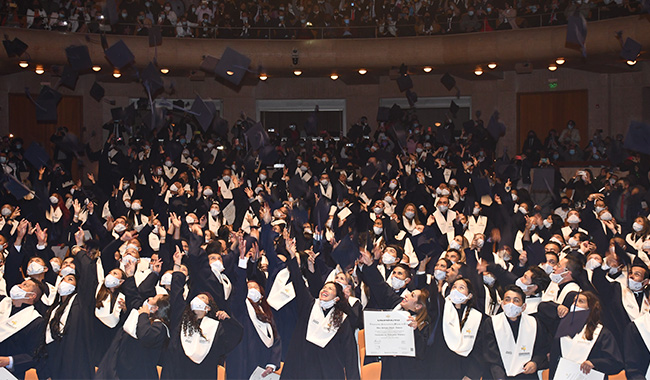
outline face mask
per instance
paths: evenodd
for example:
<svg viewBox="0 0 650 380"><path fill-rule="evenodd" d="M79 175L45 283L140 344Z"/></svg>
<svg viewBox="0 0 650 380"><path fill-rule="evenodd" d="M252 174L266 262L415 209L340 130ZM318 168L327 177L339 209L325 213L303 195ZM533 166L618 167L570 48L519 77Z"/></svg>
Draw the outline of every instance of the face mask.
<svg viewBox="0 0 650 380"><path fill-rule="evenodd" d="M131 202L127 201L124 201L125 207L128 208L126 209L131 208Z"/></svg>
<svg viewBox="0 0 650 380"><path fill-rule="evenodd" d="M394 290L398 290L403 288L404 287L406 283L405 280L400 279L394 276L392 276L391 279L391 286Z"/></svg>
<svg viewBox="0 0 650 380"><path fill-rule="evenodd" d="M52 197L49 197L50 202L53 204L57 204L58 202L58 198L54 196L50 196Z"/></svg>
<svg viewBox="0 0 650 380"><path fill-rule="evenodd" d="M392 191L393 190L397 188L397 184L396 183L392 183L392 181L389 185L389 187Z"/></svg>
<svg viewBox="0 0 650 380"><path fill-rule="evenodd" d="M642 282L638 282L632 279L628 279L628 285L629 289L633 291L633 292L637 292L641 291L644 287L644 286Z"/></svg>
<svg viewBox="0 0 650 380"><path fill-rule="evenodd" d="M523 308L522 306L518 306L513 303L508 303L502 306L504 313L508 318L514 318L518 317L521 313Z"/></svg>
<svg viewBox="0 0 650 380"><path fill-rule="evenodd" d="M478 248L482 248L484 244L484 240L482 239L477 239L476 242L476 247Z"/></svg>
<svg viewBox="0 0 650 380"><path fill-rule="evenodd" d="M142 208L141 204L137 203L131 205L131 209L134 211L140 211Z"/></svg>
<svg viewBox="0 0 650 380"><path fill-rule="evenodd" d="M12 300L19 300L26 299L28 298L28 294L31 293L24 290L17 285L15 285L11 288L10 292L10 296Z"/></svg>
<svg viewBox="0 0 650 380"><path fill-rule="evenodd" d="M166 286L171 285L172 278L172 274L170 273L166 273L161 277L160 284L162 286Z"/></svg>
<svg viewBox="0 0 650 380"><path fill-rule="evenodd" d="M448 206L446 205L439 205L438 208L439 211L443 213L447 211L448 210Z"/></svg>
<svg viewBox="0 0 650 380"><path fill-rule="evenodd" d="M126 230L126 226L123 224L118 224L114 226L114 231L118 233L124 232Z"/></svg>
<svg viewBox="0 0 650 380"><path fill-rule="evenodd" d="M534 285L528 285L524 283L523 282L521 278L519 278L515 281L515 285L516 285L523 290L522 291L526 292Z"/></svg>
<svg viewBox="0 0 650 380"><path fill-rule="evenodd" d="M31 276L43 273L45 271L45 267L37 262L33 260L29 265L27 269L27 276Z"/></svg>
<svg viewBox="0 0 650 380"><path fill-rule="evenodd" d="M551 222L546 219L544 219L543 222L544 227L548 229L550 229L552 226L552 222Z"/></svg>
<svg viewBox="0 0 650 380"><path fill-rule="evenodd" d="M320 306L322 309L326 310L331 308L335 305L337 301L335 297L334 299L333 299L329 301L319 300Z"/></svg>
<svg viewBox="0 0 650 380"><path fill-rule="evenodd" d="M365 180L363 180L359 183L361 183L361 186L363 186L368 182Z"/></svg>
<svg viewBox="0 0 650 380"><path fill-rule="evenodd" d="M476 206L473 210L473 214L474 216L478 216L480 214L481 208L477 207Z"/></svg>
<svg viewBox="0 0 650 380"><path fill-rule="evenodd" d="M209 197L213 195L214 194L212 189L208 188L209 189L205 189L203 193L205 195L203 196Z"/></svg>
<svg viewBox="0 0 650 380"><path fill-rule="evenodd" d="M375 207L373 210L375 214L381 214L383 210L383 209L379 207Z"/></svg>
<svg viewBox="0 0 650 380"><path fill-rule="evenodd" d="M75 291L76 287L76 286L64 281L62 281L59 285L57 291L60 296L66 296L71 294Z"/></svg>
<svg viewBox="0 0 650 380"><path fill-rule="evenodd" d="M494 277L487 275L483 275L483 281L486 285L491 286L495 283L496 279Z"/></svg>
<svg viewBox="0 0 650 380"><path fill-rule="evenodd" d="M514 202L515 202L519 199L518 198L517 194L511 194L511 197Z"/></svg>
<svg viewBox="0 0 650 380"><path fill-rule="evenodd" d="M575 238L571 237L568 242L568 245L572 248L573 248L577 247L579 243Z"/></svg>
<svg viewBox="0 0 650 380"><path fill-rule="evenodd" d="M608 271L608 273L612 276L614 276L620 272L618 271L620 271L618 267L610 267Z"/></svg>
<svg viewBox="0 0 650 380"><path fill-rule="evenodd" d="M126 265L131 262L137 262L137 259L134 257L130 255L125 255L122 260L122 264L125 265Z"/></svg>
<svg viewBox="0 0 650 380"><path fill-rule="evenodd" d="M104 284L107 288L114 288L120 285L120 279L110 274L105 277Z"/></svg>
<svg viewBox="0 0 650 380"><path fill-rule="evenodd" d="M300 169L303 173L307 171L308 170L307 166L302 165L301 164Z"/></svg>
<svg viewBox="0 0 650 380"><path fill-rule="evenodd" d="M164 163L167 168L168 166L168 168L172 166L172 162L170 161L165 161L165 163Z"/></svg>
<svg viewBox="0 0 650 380"><path fill-rule="evenodd" d="M518 210L521 214L526 215L528 214L528 210L522 207L521 206Z"/></svg>
<svg viewBox="0 0 650 380"><path fill-rule="evenodd" d="M1 213L2 216L4 217L8 217L12 213L10 209L8 208L2 208Z"/></svg>
<svg viewBox="0 0 650 380"><path fill-rule="evenodd" d="M223 263L219 260L217 260L210 265L211 267L212 272L216 275L221 273L224 269Z"/></svg>
<svg viewBox="0 0 650 380"><path fill-rule="evenodd" d="M650 240L645 240L642 246L643 251L644 250L650 250Z"/></svg>
<svg viewBox="0 0 650 380"><path fill-rule="evenodd" d="M567 222L570 224L576 224L580 223L581 220L580 219L577 215L573 214L567 218Z"/></svg>
<svg viewBox="0 0 650 380"><path fill-rule="evenodd" d="M445 279L447 274L446 271L442 270L435 270L434 273L434 278L439 281L441 281Z"/></svg>
<svg viewBox="0 0 650 380"><path fill-rule="evenodd" d="M461 245L457 242L454 240L453 239L450 243L450 248L455 250L459 250L461 249Z"/></svg>
<svg viewBox="0 0 650 380"><path fill-rule="evenodd" d="M58 262L54 261L52 262L50 262L52 267L53 271L58 273L60 270L60 264L59 266Z"/></svg>
<svg viewBox="0 0 650 380"><path fill-rule="evenodd" d="M558 284L563 280L565 272L566 273L567 273L566 269L564 272L560 273L552 273L549 275L552 282L554 282Z"/></svg>
<svg viewBox="0 0 650 380"><path fill-rule="evenodd" d="M588 260L585 266L586 269L594 271L593 270L601 266L601 263L596 260L592 258Z"/></svg>
<svg viewBox="0 0 650 380"><path fill-rule="evenodd" d="M207 311L208 307L208 306L204 301L197 297L193 298L190 304L192 312L193 311Z"/></svg>
<svg viewBox="0 0 650 380"><path fill-rule="evenodd" d="M643 225L639 223L635 222L634 222L632 227L635 232L641 232L643 229ZM4 211L3 214L4 216Z"/></svg>
<svg viewBox="0 0 650 380"><path fill-rule="evenodd" d="M390 254L386 252L387 253L383 253L382 258L382 262L387 265L390 265L395 263L396 262L396 258Z"/></svg>
<svg viewBox="0 0 650 380"><path fill-rule="evenodd" d="M613 217L612 218L612 214L608 212L605 212L601 214L600 219L603 221L611 221Z"/></svg>
<svg viewBox="0 0 650 380"><path fill-rule="evenodd" d="M452 289L449 295L449 297L451 301L454 305L458 305L463 303L467 301L469 298L468 296L462 293L456 289Z"/></svg>
<svg viewBox="0 0 650 380"><path fill-rule="evenodd" d="M389 204L393 203L392 202L392 198L390 196L386 196L384 199L384 203L385 202Z"/></svg>
<svg viewBox="0 0 650 380"><path fill-rule="evenodd" d="M590 309L586 308L579 307L574 304L570 306L570 312L573 312L586 311Z"/></svg>
<svg viewBox="0 0 650 380"><path fill-rule="evenodd" d="M383 228L379 227L373 227L373 232L377 235L378 235L382 234L383 230Z"/></svg>
<svg viewBox="0 0 650 380"><path fill-rule="evenodd" d="M64 277L71 274L76 274L75 268L68 266L62 269L61 269L60 273L61 277Z"/></svg>
<svg viewBox="0 0 650 380"><path fill-rule="evenodd" d="M474 15L474 11L469 11L468 14L470 17Z"/></svg>
<svg viewBox="0 0 650 380"><path fill-rule="evenodd" d="M329 181L325 179L321 180L320 182L323 186L327 186L329 183Z"/></svg>
<svg viewBox="0 0 650 380"><path fill-rule="evenodd" d="M186 219L187 224L194 224L196 222L194 218L190 216L187 216Z"/></svg>
<svg viewBox="0 0 650 380"><path fill-rule="evenodd" d="M492 8L489 7L487 8L486 9L488 13L492 11Z"/></svg>
<svg viewBox="0 0 650 380"><path fill-rule="evenodd" d="M219 214L220 210L218 209L210 209L210 215L214 218L216 218Z"/></svg>
<svg viewBox="0 0 650 380"><path fill-rule="evenodd" d="M259 178L261 181L265 181L267 178L267 176L263 174L261 174L260 173Z"/></svg>
<svg viewBox="0 0 650 380"><path fill-rule="evenodd" d="M254 303L258 303L262 296L260 292L256 289L254 288L250 288L248 289L247 298L249 299Z"/></svg>
<svg viewBox="0 0 650 380"><path fill-rule="evenodd" d="M441 191L441 195L444 196L448 196L450 194L449 190L445 188L446 189L442 189Z"/></svg>

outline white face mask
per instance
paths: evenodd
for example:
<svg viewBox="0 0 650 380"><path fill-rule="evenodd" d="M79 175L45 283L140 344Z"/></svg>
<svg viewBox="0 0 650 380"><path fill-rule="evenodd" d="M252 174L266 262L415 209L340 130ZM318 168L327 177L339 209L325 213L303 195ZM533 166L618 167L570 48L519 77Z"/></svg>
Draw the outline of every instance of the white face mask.
<svg viewBox="0 0 650 380"><path fill-rule="evenodd" d="M461 304L465 302L469 299L469 297L456 289L452 289L449 295L450 300L453 304L457 305Z"/></svg>
<svg viewBox="0 0 650 380"><path fill-rule="evenodd" d="M406 284L406 281L394 276L391 276L391 286L394 290L398 290L403 288Z"/></svg>
<svg viewBox="0 0 650 380"><path fill-rule="evenodd" d="M540 266L546 273L550 275L553 271L554 270L554 266L550 264L545 262L546 263L542 263Z"/></svg>
<svg viewBox="0 0 650 380"><path fill-rule="evenodd" d="M126 265L131 262L137 262L137 258L134 257L130 255L125 255L122 260L122 264L125 265Z"/></svg>
<svg viewBox="0 0 650 380"><path fill-rule="evenodd" d="M194 224L196 222L194 218L190 216L187 216L186 219L187 224Z"/></svg>
<svg viewBox="0 0 650 380"><path fill-rule="evenodd" d="M214 218L216 218L219 214L220 210L218 209L210 209L210 215Z"/></svg>
<svg viewBox="0 0 650 380"><path fill-rule="evenodd" d="M607 212L603 212L600 216L600 219L603 221L611 221L613 218L611 213Z"/></svg>
<svg viewBox="0 0 650 380"><path fill-rule="evenodd" d="M477 207L473 208L473 214L474 216L478 216L480 214L481 208Z"/></svg>
<svg viewBox="0 0 650 380"><path fill-rule="evenodd" d="M570 224L576 224L580 223L581 220L580 219L577 215L573 214L569 216L568 216L566 221Z"/></svg>
<svg viewBox="0 0 650 380"><path fill-rule="evenodd" d="M62 269L61 268L60 275L62 277L64 277L71 274L75 275L76 273L75 268L71 267L72 266L68 266Z"/></svg>
<svg viewBox="0 0 650 380"><path fill-rule="evenodd" d="M32 292L28 292L24 290L17 285L14 285L10 290L10 298L13 300L21 300L26 299L30 296L28 295Z"/></svg>
<svg viewBox="0 0 650 380"><path fill-rule="evenodd" d="M213 195L213 190L209 188L203 191L204 196L209 197Z"/></svg>
<svg viewBox="0 0 650 380"><path fill-rule="evenodd" d="M131 207L133 211L140 211L142 208L141 204L137 203L133 203Z"/></svg>
<svg viewBox="0 0 650 380"><path fill-rule="evenodd" d="M451 249L458 250L460 250L462 246L457 242L454 240L452 240L449 245Z"/></svg>
<svg viewBox="0 0 650 380"><path fill-rule="evenodd" d="M592 258L588 260L585 266L586 269L594 271L593 270L601 266L601 263L596 260L597 259Z"/></svg>
<svg viewBox="0 0 650 380"><path fill-rule="evenodd" d="M521 214L526 215L528 214L528 210L522 207L521 206L518 210Z"/></svg>
<svg viewBox="0 0 650 380"><path fill-rule="evenodd" d="M50 196L52 197L49 197L50 202L53 204L57 204L58 202L58 198L54 196Z"/></svg>
<svg viewBox="0 0 650 380"><path fill-rule="evenodd" d="M211 267L212 272L216 275L222 272L223 272L224 268L223 263L219 260L217 260L210 265Z"/></svg>
<svg viewBox="0 0 650 380"><path fill-rule="evenodd" d="M114 288L120 285L120 282L121 280L114 276L110 274L105 277L104 284L107 288Z"/></svg>
<svg viewBox="0 0 650 380"><path fill-rule="evenodd" d="M605 209L604 207L597 206L596 205L595 210L597 214L601 212L601 211Z"/></svg>
<svg viewBox="0 0 650 380"><path fill-rule="evenodd" d="M438 208L438 210L442 213L446 212L448 210L448 206L446 205L439 205Z"/></svg>
<svg viewBox="0 0 650 380"><path fill-rule="evenodd" d="M260 292L256 289L254 288L250 288L248 289L247 298L249 299L254 303L255 303L259 302L262 296Z"/></svg>
<svg viewBox="0 0 650 380"><path fill-rule="evenodd" d="M519 316L522 312L523 311L523 307L522 306L518 306L511 302L512 303L507 303L503 305L502 306L505 315L509 318L515 318Z"/></svg>
<svg viewBox="0 0 650 380"><path fill-rule="evenodd" d="M321 180L320 181L321 185L326 186L330 183L329 182L327 179L323 179Z"/></svg>
<svg viewBox="0 0 650 380"><path fill-rule="evenodd" d="M55 261L51 261L50 263L52 268L54 272L58 273L60 270L60 265Z"/></svg>
<svg viewBox="0 0 650 380"><path fill-rule="evenodd" d="M383 210L383 209L379 207L375 207L373 210L375 214L381 214Z"/></svg>
<svg viewBox="0 0 650 380"><path fill-rule="evenodd" d="M447 274L448 273L444 270L435 270L434 273L434 278L439 281L441 281L445 279Z"/></svg>
<svg viewBox="0 0 650 380"><path fill-rule="evenodd" d="M629 280L628 278L628 285L629 289L633 291L633 292L637 292L641 291L644 287L644 286L643 282L638 282L630 278Z"/></svg>
<svg viewBox="0 0 650 380"><path fill-rule="evenodd" d="M160 280L160 285L162 286L166 286L171 285L172 279L172 274L170 273L164 273Z"/></svg>
<svg viewBox="0 0 650 380"><path fill-rule="evenodd" d="M650 250L650 240L647 240L643 242L642 247L643 250Z"/></svg>
<svg viewBox="0 0 650 380"><path fill-rule="evenodd" d="M587 308L578 307L577 305L573 304L570 308L570 312L576 312L590 310Z"/></svg>
<svg viewBox="0 0 650 380"><path fill-rule="evenodd" d="M379 227L373 227L373 230L376 235L380 235L383 231L383 228Z"/></svg>
<svg viewBox="0 0 650 380"><path fill-rule="evenodd" d="M325 310L332 308L336 303L337 301L337 299L335 298L329 301L319 300L320 307Z"/></svg>
<svg viewBox="0 0 650 380"><path fill-rule="evenodd" d="M415 214L415 213L411 211L407 211L404 216L408 219L409 219L409 220L414 218Z"/></svg>
<svg viewBox="0 0 650 380"><path fill-rule="evenodd" d="M635 232L641 232L643 229L643 225L639 223L635 222L634 222L632 227Z"/></svg>
<svg viewBox="0 0 650 380"><path fill-rule="evenodd" d="M483 281L486 285L491 286L495 283L496 279L492 276L487 275L483 275Z"/></svg>
<svg viewBox="0 0 650 380"><path fill-rule="evenodd" d="M560 273L551 273L549 276L552 282L554 282L558 284L564 279L564 274L568 272L568 271L565 270L564 272Z"/></svg>
<svg viewBox="0 0 650 380"><path fill-rule="evenodd" d="M515 281L515 285L516 285L523 290L521 291L528 292L530 288L531 287L534 285L528 285L524 283L523 282L521 278L519 278Z"/></svg>
<svg viewBox="0 0 650 380"><path fill-rule="evenodd" d="M33 261L28 265L27 270L27 275L30 276L37 275L42 273L45 271L46 267L42 265L35 261Z"/></svg>
<svg viewBox="0 0 650 380"><path fill-rule="evenodd" d="M546 219L544 219L543 222L544 227L548 229L550 229L552 226L552 222L551 222Z"/></svg>
<svg viewBox="0 0 650 380"><path fill-rule="evenodd" d="M514 202L515 202L519 199L518 198L517 194L511 194L511 197Z"/></svg>
<svg viewBox="0 0 650 380"><path fill-rule="evenodd" d="M124 232L126 230L126 226L123 224L117 224L116 226L115 224L114 230L115 232L120 233Z"/></svg>
<svg viewBox="0 0 650 380"><path fill-rule="evenodd" d="M482 248L484 244L484 240L482 239L477 239L476 242L476 247L478 248Z"/></svg>
<svg viewBox="0 0 650 380"><path fill-rule="evenodd" d="M69 283L65 281L62 281L59 285L57 290L59 295L62 296L66 296L71 294L75 291L76 287L76 286Z"/></svg>
<svg viewBox="0 0 650 380"><path fill-rule="evenodd" d="M395 263L396 262L396 258L387 252L384 252L382 256L382 262L387 265L391 265Z"/></svg>
<svg viewBox="0 0 650 380"><path fill-rule="evenodd" d="M575 238L571 237L568 242L568 245L572 248L574 248L578 246L579 242Z"/></svg>
<svg viewBox="0 0 650 380"><path fill-rule="evenodd" d="M2 216L7 217L10 215L11 215L12 211L8 208L2 208L1 213Z"/></svg>
<svg viewBox="0 0 650 380"><path fill-rule="evenodd" d="M197 297L193 298L190 304L192 312L193 311L208 311L208 305L202 300L197 296Z"/></svg>

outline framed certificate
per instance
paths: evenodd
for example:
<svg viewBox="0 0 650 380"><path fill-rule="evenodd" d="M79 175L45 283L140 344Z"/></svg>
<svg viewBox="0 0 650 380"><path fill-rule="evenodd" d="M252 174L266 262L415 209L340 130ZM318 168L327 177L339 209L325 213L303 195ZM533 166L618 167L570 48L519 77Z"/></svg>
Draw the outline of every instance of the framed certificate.
<svg viewBox="0 0 650 380"><path fill-rule="evenodd" d="M408 318L410 314L405 311L364 311L364 323L366 355L373 356L398 356L415 357L415 341L413 328L409 326Z"/></svg>

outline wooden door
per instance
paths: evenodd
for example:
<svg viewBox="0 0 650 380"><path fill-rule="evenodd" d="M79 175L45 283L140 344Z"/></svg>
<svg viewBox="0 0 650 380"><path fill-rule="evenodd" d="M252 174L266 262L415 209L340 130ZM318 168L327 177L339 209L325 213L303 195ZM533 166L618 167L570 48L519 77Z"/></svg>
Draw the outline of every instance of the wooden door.
<svg viewBox="0 0 650 380"><path fill-rule="evenodd" d="M559 135L566 126L569 120L574 120L581 135L581 141L587 141L589 137L587 128L588 124L588 90L578 90L576 91L548 92L530 93L518 93L517 131L518 153L520 151L529 131L533 129L543 143L551 129L555 129Z"/></svg>

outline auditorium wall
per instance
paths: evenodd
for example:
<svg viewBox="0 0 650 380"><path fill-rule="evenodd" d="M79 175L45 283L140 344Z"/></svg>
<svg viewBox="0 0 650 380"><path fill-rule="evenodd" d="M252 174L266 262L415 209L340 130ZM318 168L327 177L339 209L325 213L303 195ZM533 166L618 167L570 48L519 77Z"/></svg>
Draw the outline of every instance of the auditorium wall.
<svg viewBox="0 0 650 380"><path fill-rule="evenodd" d="M643 67L637 72L609 74L596 73L562 67L553 73L545 69L535 70L530 74L518 74L513 71L503 72L503 79L493 80L469 80L457 78L459 88L462 96L471 96L472 110L482 110L486 122L493 110L499 110L502 122L509 128L501 144L508 147L510 152L516 151L517 93L574 90L588 90L588 114L589 124L587 134L584 126L578 126L585 141L596 129L603 129L605 134L624 133L631 120L642 120L644 113L643 106L644 88L650 87L650 63L638 63ZM348 85L341 80L333 81L328 78L298 77L269 79L254 86L243 86L238 92L212 79L201 81L191 81L187 78L169 76L166 80L174 83L175 93L167 97L180 98L192 98L197 94L203 97L222 100L224 117L232 123L237 119L241 111L255 116L255 100L263 99L346 99L347 126L352 125L361 115L367 115L371 121L375 117L380 98L393 98L401 96L395 82L384 75L376 84ZM94 147L99 147L104 137L101 131L101 125L110 119L110 109L114 107L106 102L97 102L89 96L88 92L94 81L94 73L80 77L76 90L60 89L63 95L82 95L84 107L85 140L89 138ZM57 79L45 74L41 76L26 71L0 77L0 134L13 133L20 135L20 126L8 126L8 93L24 93L26 87L36 94L41 84L55 84ZM115 100L117 106L127 105L129 98L146 96L141 84L116 80L102 83L106 91L105 99ZM454 96L456 91L448 92L439 82L440 74L413 75L414 89L420 97ZM549 89L549 79L557 79L556 89ZM565 125L557 125L558 130Z"/></svg>

